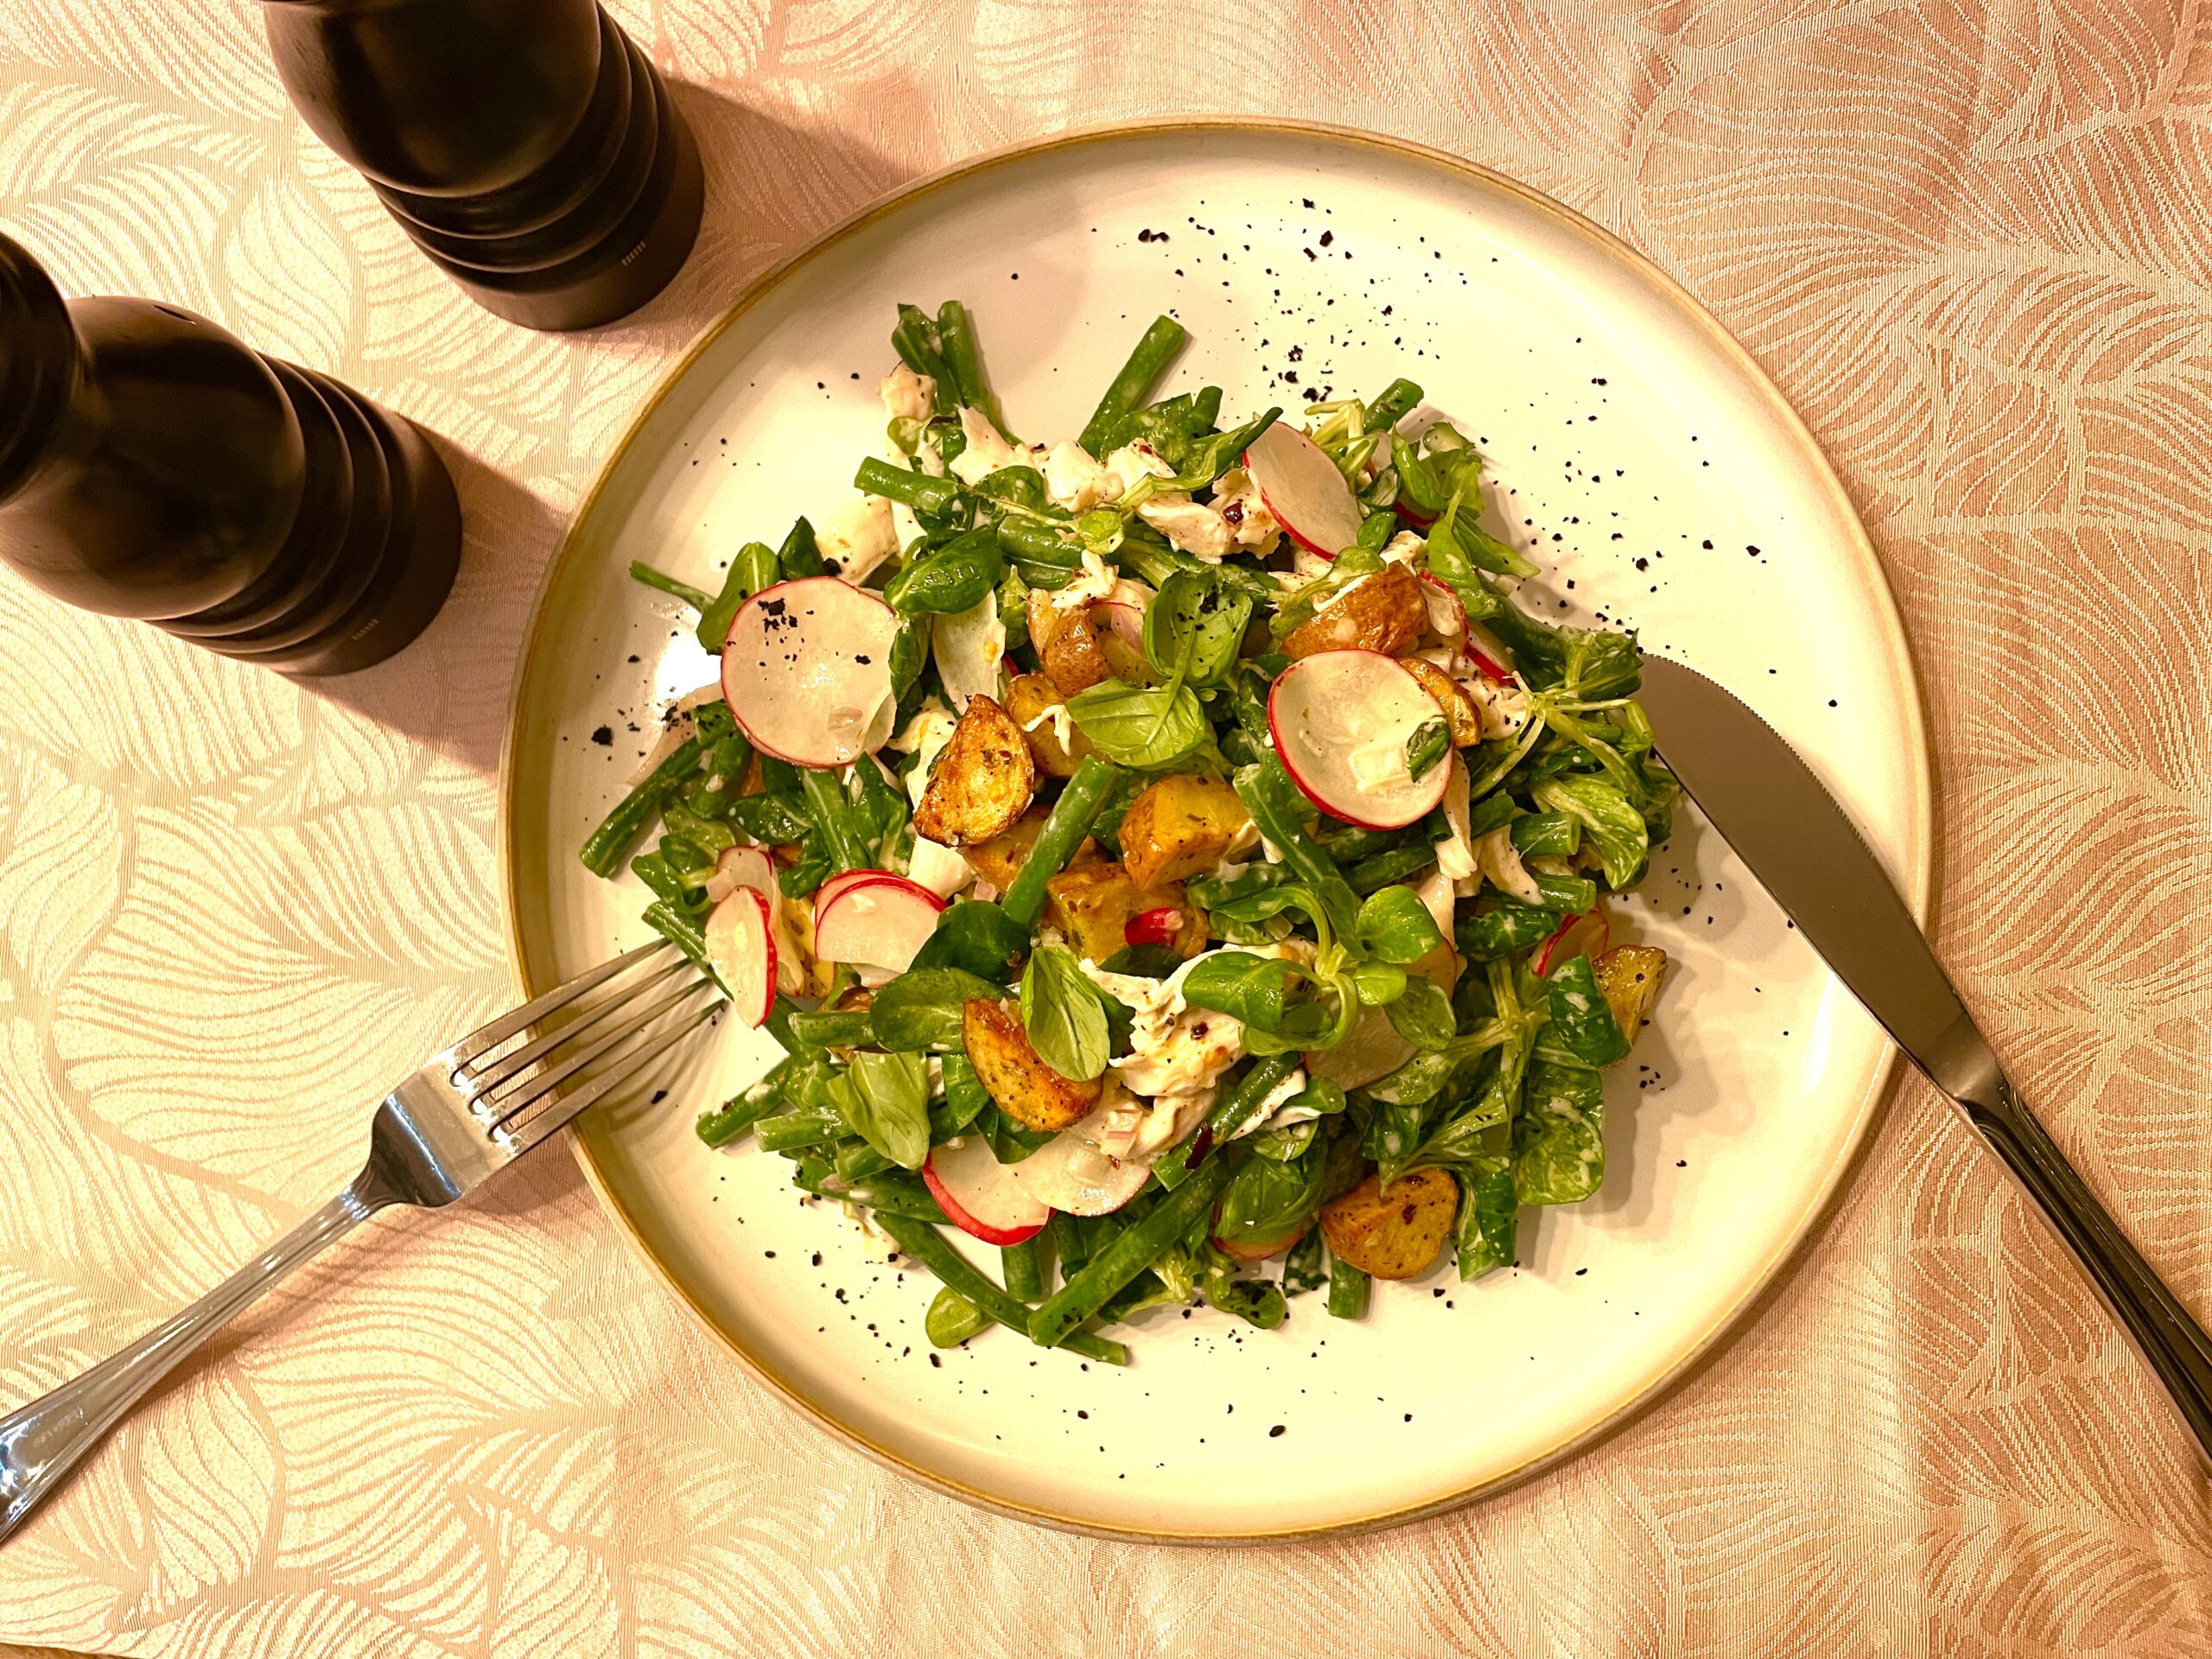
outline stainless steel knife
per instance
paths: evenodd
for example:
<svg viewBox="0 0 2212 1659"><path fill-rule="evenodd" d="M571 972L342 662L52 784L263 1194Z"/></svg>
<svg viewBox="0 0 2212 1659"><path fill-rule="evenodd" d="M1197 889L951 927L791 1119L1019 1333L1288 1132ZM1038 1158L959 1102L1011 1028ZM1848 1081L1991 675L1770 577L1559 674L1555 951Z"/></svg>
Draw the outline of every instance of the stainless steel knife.
<svg viewBox="0 0 2212 1659"><path fill-rule="evenodd" d="M2170 1392L2208 1464L2212 1464L2212 1342L2091 1192L2007 1080L1898 893L1840 806L1807 765L1755 711L1719 685L1677 663L1647 656L1638 699L1653 721L1658 751L1693 799L1847 987L2007 1166Z"/></svg>

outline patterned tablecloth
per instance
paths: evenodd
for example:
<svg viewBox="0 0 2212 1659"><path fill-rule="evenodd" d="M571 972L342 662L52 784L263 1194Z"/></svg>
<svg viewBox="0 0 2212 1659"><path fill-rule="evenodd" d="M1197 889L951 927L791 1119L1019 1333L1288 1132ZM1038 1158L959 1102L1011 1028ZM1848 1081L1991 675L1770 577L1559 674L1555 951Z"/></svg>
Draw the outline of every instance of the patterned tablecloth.
<svg viewBox="0 0 2212 1659"><path fill-rule="evenodd" d="M0 219L73 291L153 294L204 311L259 346L339 374L443 435L471 530L455 599L422 645L377 671L304 687L0 588L0 1402L56 1383L213 1281L350 1172L379 1088L507 995L491 829L505 696L533 585L582 486L665 363L753 271L861 202L941 162L1068 124L1187 110L1282 111L1370 126L1453 149L1549 190L1643 249L1709 303L1793 397L1845 475L1902 599L1932 708L1941 810L1941 943L1999 1048L2066 1147L2196 1308L2212 1308L2212 12L2200 1L1490 0L1377 6L1118 0L626 0L613 10L674 80L707 156L709 221L689 269L642 315L587 339L540 336L495 321L436 275L286 106L244 0L0 0ZM2193 1656L2212 1651L2212 1505L2162 1401L2017 1199L1926 1088L1900 1087L1845 1198L1782 1284L1691 1384L1577 1461L1465 1513L1358 1541L1217 1553L1098 1542L993 1518L879 1471L758 1388L626 1249L561 1152L451 1213L393 1220L289 1284L132 1423L0 1558L0 1639L130 1655L1160 1654Z"/></svg>

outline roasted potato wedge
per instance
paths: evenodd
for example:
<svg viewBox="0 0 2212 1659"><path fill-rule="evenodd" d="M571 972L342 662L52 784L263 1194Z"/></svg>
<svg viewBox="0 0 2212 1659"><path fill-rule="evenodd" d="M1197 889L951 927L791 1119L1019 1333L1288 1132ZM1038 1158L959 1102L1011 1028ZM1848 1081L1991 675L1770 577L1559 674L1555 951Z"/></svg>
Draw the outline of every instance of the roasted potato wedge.
<svg viewBox="0 0 2212 1659"><path fill-rule="evenodd" d="M963 1033L964 1048L979 1079L1000 1109L1028 1128L1053 1131L1063 1130L1088 1114L1098 1100L1103 1084L1098 1080L1082 1082L1066 1077L1050 1068L1036 1052L1012 1005L980 998L963 1004Z"/></svg>
<svg viewBox="0 0 2212 1659"><path fill-rule="evenodd" d="M1281 652L1295 659L1330 650L1370 649L1395 657L1414 647L1427 623L1427 607L1419 577L1404 563L1394 563L1359 582L1342 597L1293 632L1282 643Z"/></svg>
<svg viewBox="0 0 2212 1659"><path fill-rule="evenodd" d="M1059 930L1079 956L1101 963L1125 945L1127 926L1133 918L1155 909L1172 908L1181 913L1182 924L1170 944L1185 959L1203 950L1210 933L1203 909L1188 902L1181 883L1172 881L1140 887L1120 863L1104 862L1065 869L1047 882L1046 920Z"/></svg>
<svg viewBox="0 0 2212 1659"><path fill-rule="evenodd" d="M1632 1046L1654 1007L1668 963L1666 952L1654 946L1621 945L1605 951L1592 962L1596 977L1618 1025Z"/></svg>
<svg viewBox="0 0 2212 1659"><path fill-rule="evenodd" d="M1444 670L1418 657L1408 657L1400 661L1435 702L1448 725L1451 746L1458 749L1471 747L1484 741L1481 716L1469 694Z"/></svg>
<svg viewBox="0 0 2212 1659"><path fill-rule="evenodd" d="M1064 779L1072 776L1081 760L1091 752L1091 743L1064 713L1055 715L1051 711L1065 709L1065 698L1049 677L1041 673L1025 673L1015 677L1007 687L1007 711L1022 728L1037 766L1049 776ZM1064 726L1067 735L1065 743L1059 734Z"/></svg>
<svg viewBox="0 0 2212 1659"><path fill-rule="evenodd" d="M1112 671L1101 644L1102 626L1092 620L1086 608L1057 609L1051 602L1052 595L1045 589L1033 589L1029 596L1027 618L1031 639L1046 675L1064 696L1071 696L1112 677Z"/></svg>
<svg viewBox="0 0 2212 1659"><path fill-rule="evenodd" d="M1225 783L1193 775L1170 775L1148 785L1130 804L1117 832L1128 874L1140 887L1180 880L1211 869L1252 827L1250 816L1232 788Z"/></svg>
<svg viewBox="0 0 2212 1659"><path fill-rule="evenodd" d="M813 905L811 898L798 899L779 893L773 922L778 950L778 989L785 995L827 995L835 979L836 965L820 960L814 950Z"/></svg>
<svg viewBox="0 0 2212 1659"><path fill-rule="evenodd" d="M917 833L948 846L959 847L988 841L1013 827L1030 804L1035 790L1036 766L1026 735L1007 711L991 697L973 696L935 764L913 821Z"/></svg>
<svg viewBox="0 0 2212 1659"><path fill-rule="evenodd" d="M1428 1269L1452 1232L1460 1195L1456 1179L1444 1169L1428 1168L1402 1176L1385 1189L1373 1173L1350 1191L1321 1207L1319 1218L1329 1248L1337 1256L1378 1279L1409 1279Z"/></svg>
<svg viewBox="0 0 2212 1659"><path fill-rule="evenodd" d="M1040 804L1033 805L1006 831L985 842L958 849L981 880L1003 891L1028 857L1049 815L1049 808ZM1104 855L1095 840L1086 836L1069 862L1071 868L1100 862Z"/></svg>

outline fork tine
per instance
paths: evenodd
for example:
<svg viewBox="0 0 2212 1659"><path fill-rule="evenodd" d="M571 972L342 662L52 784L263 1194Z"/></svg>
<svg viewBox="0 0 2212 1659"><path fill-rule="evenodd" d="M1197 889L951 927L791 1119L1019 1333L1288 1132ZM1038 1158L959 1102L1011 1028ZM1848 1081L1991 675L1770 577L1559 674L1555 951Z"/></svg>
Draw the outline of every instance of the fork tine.
<svg viewBox="0 0 2212 1659"><path fill-rule="evenodd" d="M671 947L670 940L657 939L602 963L474 1031L448 1049L445 1056L455 1068L461 1067L547 1015L565 1007L578 997L652 955Z"/></svg>
<svg viewBox="0 0 2212 1659"><path fill-rule="evenodd" d="M624 1020L546 1072L517 1081L511 1079L488 1089L462 1082L457 1085L473 1112L488 1124L498 1124L532 1101L542 1097L613 1048L639 1033L667 1012L714 983L703 976L669 994Z"/></svg>
<svg viewBox="0 0 2212 1659"><path fill-rule="evenodd" d="M714 1017L726 1004L719 1000L671 1027L640 1048L621 1058L608 1071L554 1099L552 1103L519 1124L504 1123L498 1133L504 1136L516 1156L523 1154L627 1079L700 1025Z"/></svg>
<svg viewBox="0 0 2212 1659"><path fill-rule="evenodd" d="M485 1057L455 1068L455 1082L461 1087L480 1096L493 1092L557 1046L582 1036L588 1029L632 1005L647 992L684 969L687 960L681 957L654 969L625 989L604 1000L594 1007L567 1023L541 1035L522 1047ZM462 1076L474 1067L482 1067L472 1077Z"/></svg>

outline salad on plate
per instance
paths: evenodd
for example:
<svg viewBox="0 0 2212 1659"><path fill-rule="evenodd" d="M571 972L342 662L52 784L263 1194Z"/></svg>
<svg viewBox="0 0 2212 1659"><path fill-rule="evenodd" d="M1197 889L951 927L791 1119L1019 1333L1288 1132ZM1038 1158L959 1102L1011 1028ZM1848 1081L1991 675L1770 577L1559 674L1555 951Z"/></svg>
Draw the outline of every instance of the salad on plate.
<svg viewBox="0 0 2212 1659"><path fill-rule="evenodd" d="M720 681L677 702L645 773L582 849L596 874L631 869L654 895L645 918L715 974L737 1020L774 1034L786 1058L697 1126L709 1146L751 1138L942 1281L925 1328L944 1347L996 1324L1097 1361L1125 1362L1124 1344L1102 1333L1152 1306L1204 1304L1272 1330L1294 1296L1322 1290L1329 1314L1359 1318L1376 1281L1420 1277L1448 1255L1464 1280L1512 1265L1520 1209L1587 1199L1605 1176L1603 1070L1623 1062L1655 1006L1667 961L1658 949L1612 938L1605 901L1643 879L1677 797L1634 696L1641 662L1633 635L1545 622L1512 597L1536 567L1483 524L1482 455L1403 378L1376 395L1224 423L1218 387L1151 400L1186 335L1169 317L1152 323L1079 435L1047 445L1017 438L989 389L965 308L899 309L886 454L860 461L852 504L735 552L712 593L641 565L632 574L692 608Z"/></svg>

